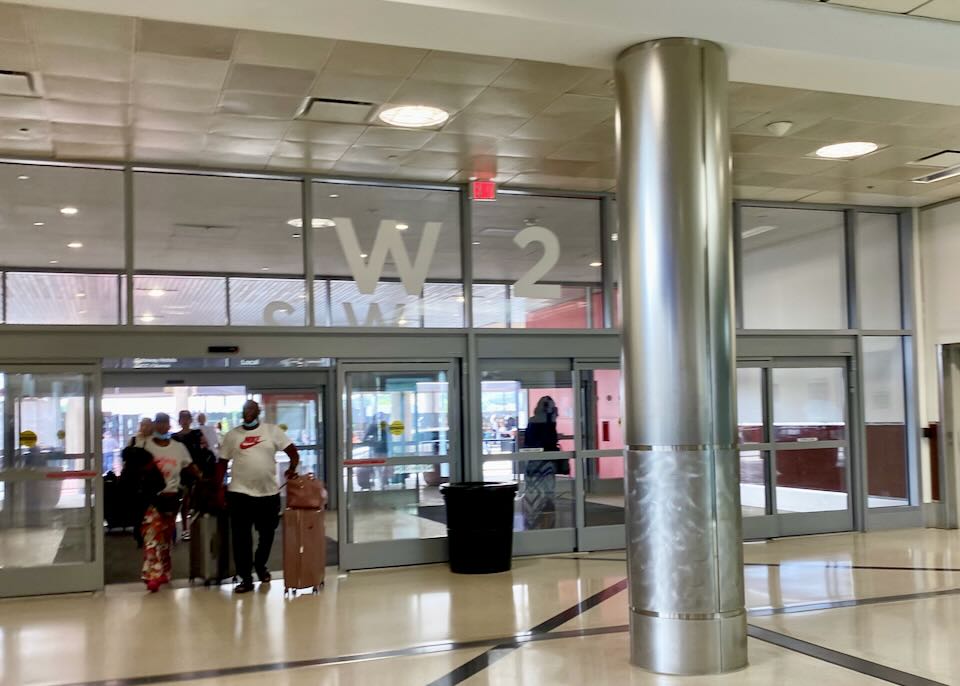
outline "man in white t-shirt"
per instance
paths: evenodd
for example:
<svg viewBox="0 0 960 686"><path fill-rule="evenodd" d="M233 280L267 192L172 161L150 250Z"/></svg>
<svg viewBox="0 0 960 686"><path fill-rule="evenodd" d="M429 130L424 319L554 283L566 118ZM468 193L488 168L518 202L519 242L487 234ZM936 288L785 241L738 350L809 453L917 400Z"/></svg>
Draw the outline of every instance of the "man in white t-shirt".
<svg viewBox="0 0 960 686"><path fill-rule="evenodd" d="M279 524L280 504L279 486L276 477L276 452L284 451L290 460L287 478L295 475L299 460L299 454L291 439L276 425L260 423L261 410L259 404L249 399L243 406L243 424L229 432L221 442L221 459L232 462L228 498L236 571L241 580L234 592L245 593L253 590L252 572L256 571L259 581L269 584L271 577L267 565L276 529ZM252 549L252 527L257 529L259 541L255 555Z"/></svg>

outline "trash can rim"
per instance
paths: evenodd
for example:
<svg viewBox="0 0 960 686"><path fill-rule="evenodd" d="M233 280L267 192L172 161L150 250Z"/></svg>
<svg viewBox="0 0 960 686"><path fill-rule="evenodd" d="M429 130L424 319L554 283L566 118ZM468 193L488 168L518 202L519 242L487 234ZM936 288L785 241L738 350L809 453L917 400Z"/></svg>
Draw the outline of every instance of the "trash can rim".
<svg viewBox="0 0 960 686"><path fill-rule="evenodd" d="M448 491L483 490L497 490L518 489L519 485L516 481L501 482L485 481L471 481L467 482L446 483L440 486L441 493Z"/></svg>

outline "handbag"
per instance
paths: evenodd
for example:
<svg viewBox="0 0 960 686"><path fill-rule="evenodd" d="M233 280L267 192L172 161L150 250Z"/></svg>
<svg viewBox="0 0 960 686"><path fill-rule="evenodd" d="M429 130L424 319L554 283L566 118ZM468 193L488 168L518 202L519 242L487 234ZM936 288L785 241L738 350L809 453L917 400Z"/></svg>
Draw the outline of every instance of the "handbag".
<svg viewBox="0 0 960 686"><path fill-rule="evenodd" d="M327 493L322 481L316 479L312 473L302 477L297 476L286 481L287 493L287 507L291 509L320 510L325 508Z"/></svg>

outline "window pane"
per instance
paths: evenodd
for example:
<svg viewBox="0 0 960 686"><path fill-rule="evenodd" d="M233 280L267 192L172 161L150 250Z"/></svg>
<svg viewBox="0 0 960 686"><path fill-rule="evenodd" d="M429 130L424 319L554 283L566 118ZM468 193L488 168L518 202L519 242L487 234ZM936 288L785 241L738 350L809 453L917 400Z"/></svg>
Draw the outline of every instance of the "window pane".
<svg viewBox="0 0 960 686"><path fill-rule="evenodd" d="M744 327L750 329L847 329L846 274L844 247L844 212L754 207L744 207L741 211L741 261L744 319Z"/></svg>
<svg viewBox="0 0 960 686"><path fill-rule="evenodd" d="M473 220L473 269L480 291L475 291L475 297L489 285L511 285L509 311L477 301L476 326L526 328L588 328L591 322L587 315L587 284L601 288L601 239L599 200L501 194L496 202L475 204ZM532 279L530 284L524 284L523 278Z"/></svg>
<svg viewBox="0 0 960 686"><path fill-rule="evenodd" d="M811 448L794 450L781 450L776 452L776 496L778 513L813 512L847 510L848 500L846 477L846 448Z"/></svg>
<svg viewBox="0 0 960 686"><path fill-rule="evenodd" d="M314 262L316 279L330 283L329 312L317 312L317 324L339 326L436 327L463 327L463 290L461 280L459 194L455 191L323 183L313 185L314 225Z"/></svg>
<svg viewBox="0 0 960 686"><path fill-rule="evenodd" d="M6 274L7 288L7 322L13 324L63 325L67 324L90 325L118 325L119 305L119 278L114 274L24 273L10 272Z"/></svg>
<svg viewBox="0 0 960 686"><path fill-rule="evenodd" d="M230 325L259 326L303 326L305 322L305 300L304 281L296 279L249 278L231 277L229 281Z"/></svg>
<svg viewBox="0 0 960 686"><path fill-rule="evenodd" d="M518 497L514 502L514 531L538 530L575 527L575 477L571 468L566 475L558 466L563 462L572 464L572 460L546 460L506 461L495 460L483 463L483 480L488 481L516 481L519 485ZM601 503L593 507L586 506L585 510L596 512L602 510L609 516L611 510L615 516L619 510L622 521L622 509L611 506L607 509ZM592 525L599 523L593 520Z"/></svg>
<svg viewBox="0 0 960 686"><path fill-rule="evenodd" d="M492 454L543 451L572 451L575 421L574 412L574 394L570 370L544 371L503 371L482 371L481 401L483 440L483 454ZM552 416L535 418L540 401L547 397L554 401L555 411ZM537 425L527 430L532 422Z"/></svg>
<svg viewBox="0 0 960 686"><path fill-rule="evenodd" d="M741 450L739 454L740 460L740 487L742 517L761 516L768 514L769 504L767 496L766 475L766 462L769 453L757 450Z"/></svg>
<svg viewBox="0 0 960 686"><path fill-rule="evenodd" d="M621 373L619 369L582 370L581 376L584 387L584 406L583 445L586 450L617 450L625 447L621 417Z"/></svg>
<svg viewBox="0 0 960 686"><path fill-rule="evenodd" d="M346 512L349 519L348 531L352 533L349 542L353 543L446 537L446 517L443 499L436 487L426 485L434 478L441 479L449 474L448 465L432 464L347 467L343 471L345 484L352 480L352 487L346 496L350 502Z"/></svg>
<svg viewBox="0 0 960 686"><path fill-rule="evenodd" d="M846 439L845 398L844 369L836 367L811 368L776 368L772 370L773 384L774 440L780 442L836 441Z"/></svg>
<svg viewBox="0 0 960 686"><path fill-rule="evenodd" d="M49 268L53 263L60 269L122 269L124 265L123 176L121 171L113 170L6 164L0 164L0 229L4 236L0 265L8 266ZM69 215L60 211L66 207L77 211Z"/></svg>
<svg viewBox="0 0 960 686"><path fill-rule="evenodd" d="M900 506L909 504L908 481L908 464L905 397L903 341L898 337L864 337L863 342L863 366L864 404L869 503L870 507Z"/></svg>
<svg viewBox="0 0 960 686"><path fill-rule="evenodd" d="M139 275L134 277L134 310L137 324L162 325L180 325L225 326L227 322L226 295L226 278L220 277Z"/></svg>
<svg viewBox="0 0 960 686"><path fill-rule="evenodd" d="M860 329L898 329L902 326L901 307L901 288L898 214L858 213L856 221L856 254L857 290L859 305Z"/></svg>
<svg viewBox="0 0 960 686"><path fill-rule="evenodd" d="M762 382L763 378L763 370L759 368L738 368L737 373L737 391L738 413L739 440L740 444L765 443L763 400Z"/></svg>
<svg viewBox="0 0 960 686"><path fill-rule="evenodd" d="M137 173L135 177L135 267L144 271L177 271L228 274L259 274L265 271L277 275L303 275L302 229L288 224L301 220L301 185L295 181L288 181L164 173Z"/></svg>

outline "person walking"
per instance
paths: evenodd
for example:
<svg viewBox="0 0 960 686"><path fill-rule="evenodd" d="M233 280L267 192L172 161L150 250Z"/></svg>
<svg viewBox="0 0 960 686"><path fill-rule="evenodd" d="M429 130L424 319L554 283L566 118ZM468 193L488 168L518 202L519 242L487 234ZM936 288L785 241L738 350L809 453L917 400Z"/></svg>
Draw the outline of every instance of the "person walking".
<svg viewBox="0 0 960 686"><path fill-rule="evenodd" d="M231 526L235 566L240 582L235 588L235 593L246 593L253 590L253 570L262 584L269 584L271 576L267 566L279 518L281 504L276 474L276 453L282 451L288 455L290 462L286 477L295 477L300 458L298 452L292 441L279 426L260 422L261 408L257 402L249 399L243 406L243 424L225 435L221 445L221 461L232 462L227 498ZM257 530L259 541L255 554L253 551L252 531Z"/></svg>
<svg viewBox="0 0 960 686"><path fill-rule="evenodd" d="M190 455L184 445L172 439L170 432L170 417L164 413L158 413L153 422L153 435L144 442L143 448L154 458L146 471L146 480L151 473L159 476L157 486L148 489L152 494L142 521L143 559L141 576L149 591L156 592L164 584L171 580L172 569L171 548L176 527L176 515L179 503L179 492L182 472L189 472L194 469Z"/></svg>
<svg viewBox="0 0 960 686"><path fill-rule="evenodd" d="M202 412L197 415L198 428L206 439L207 447L215 456L219 457L220 439L217 429L213 426L207 424L207 416Z"/></svg>

